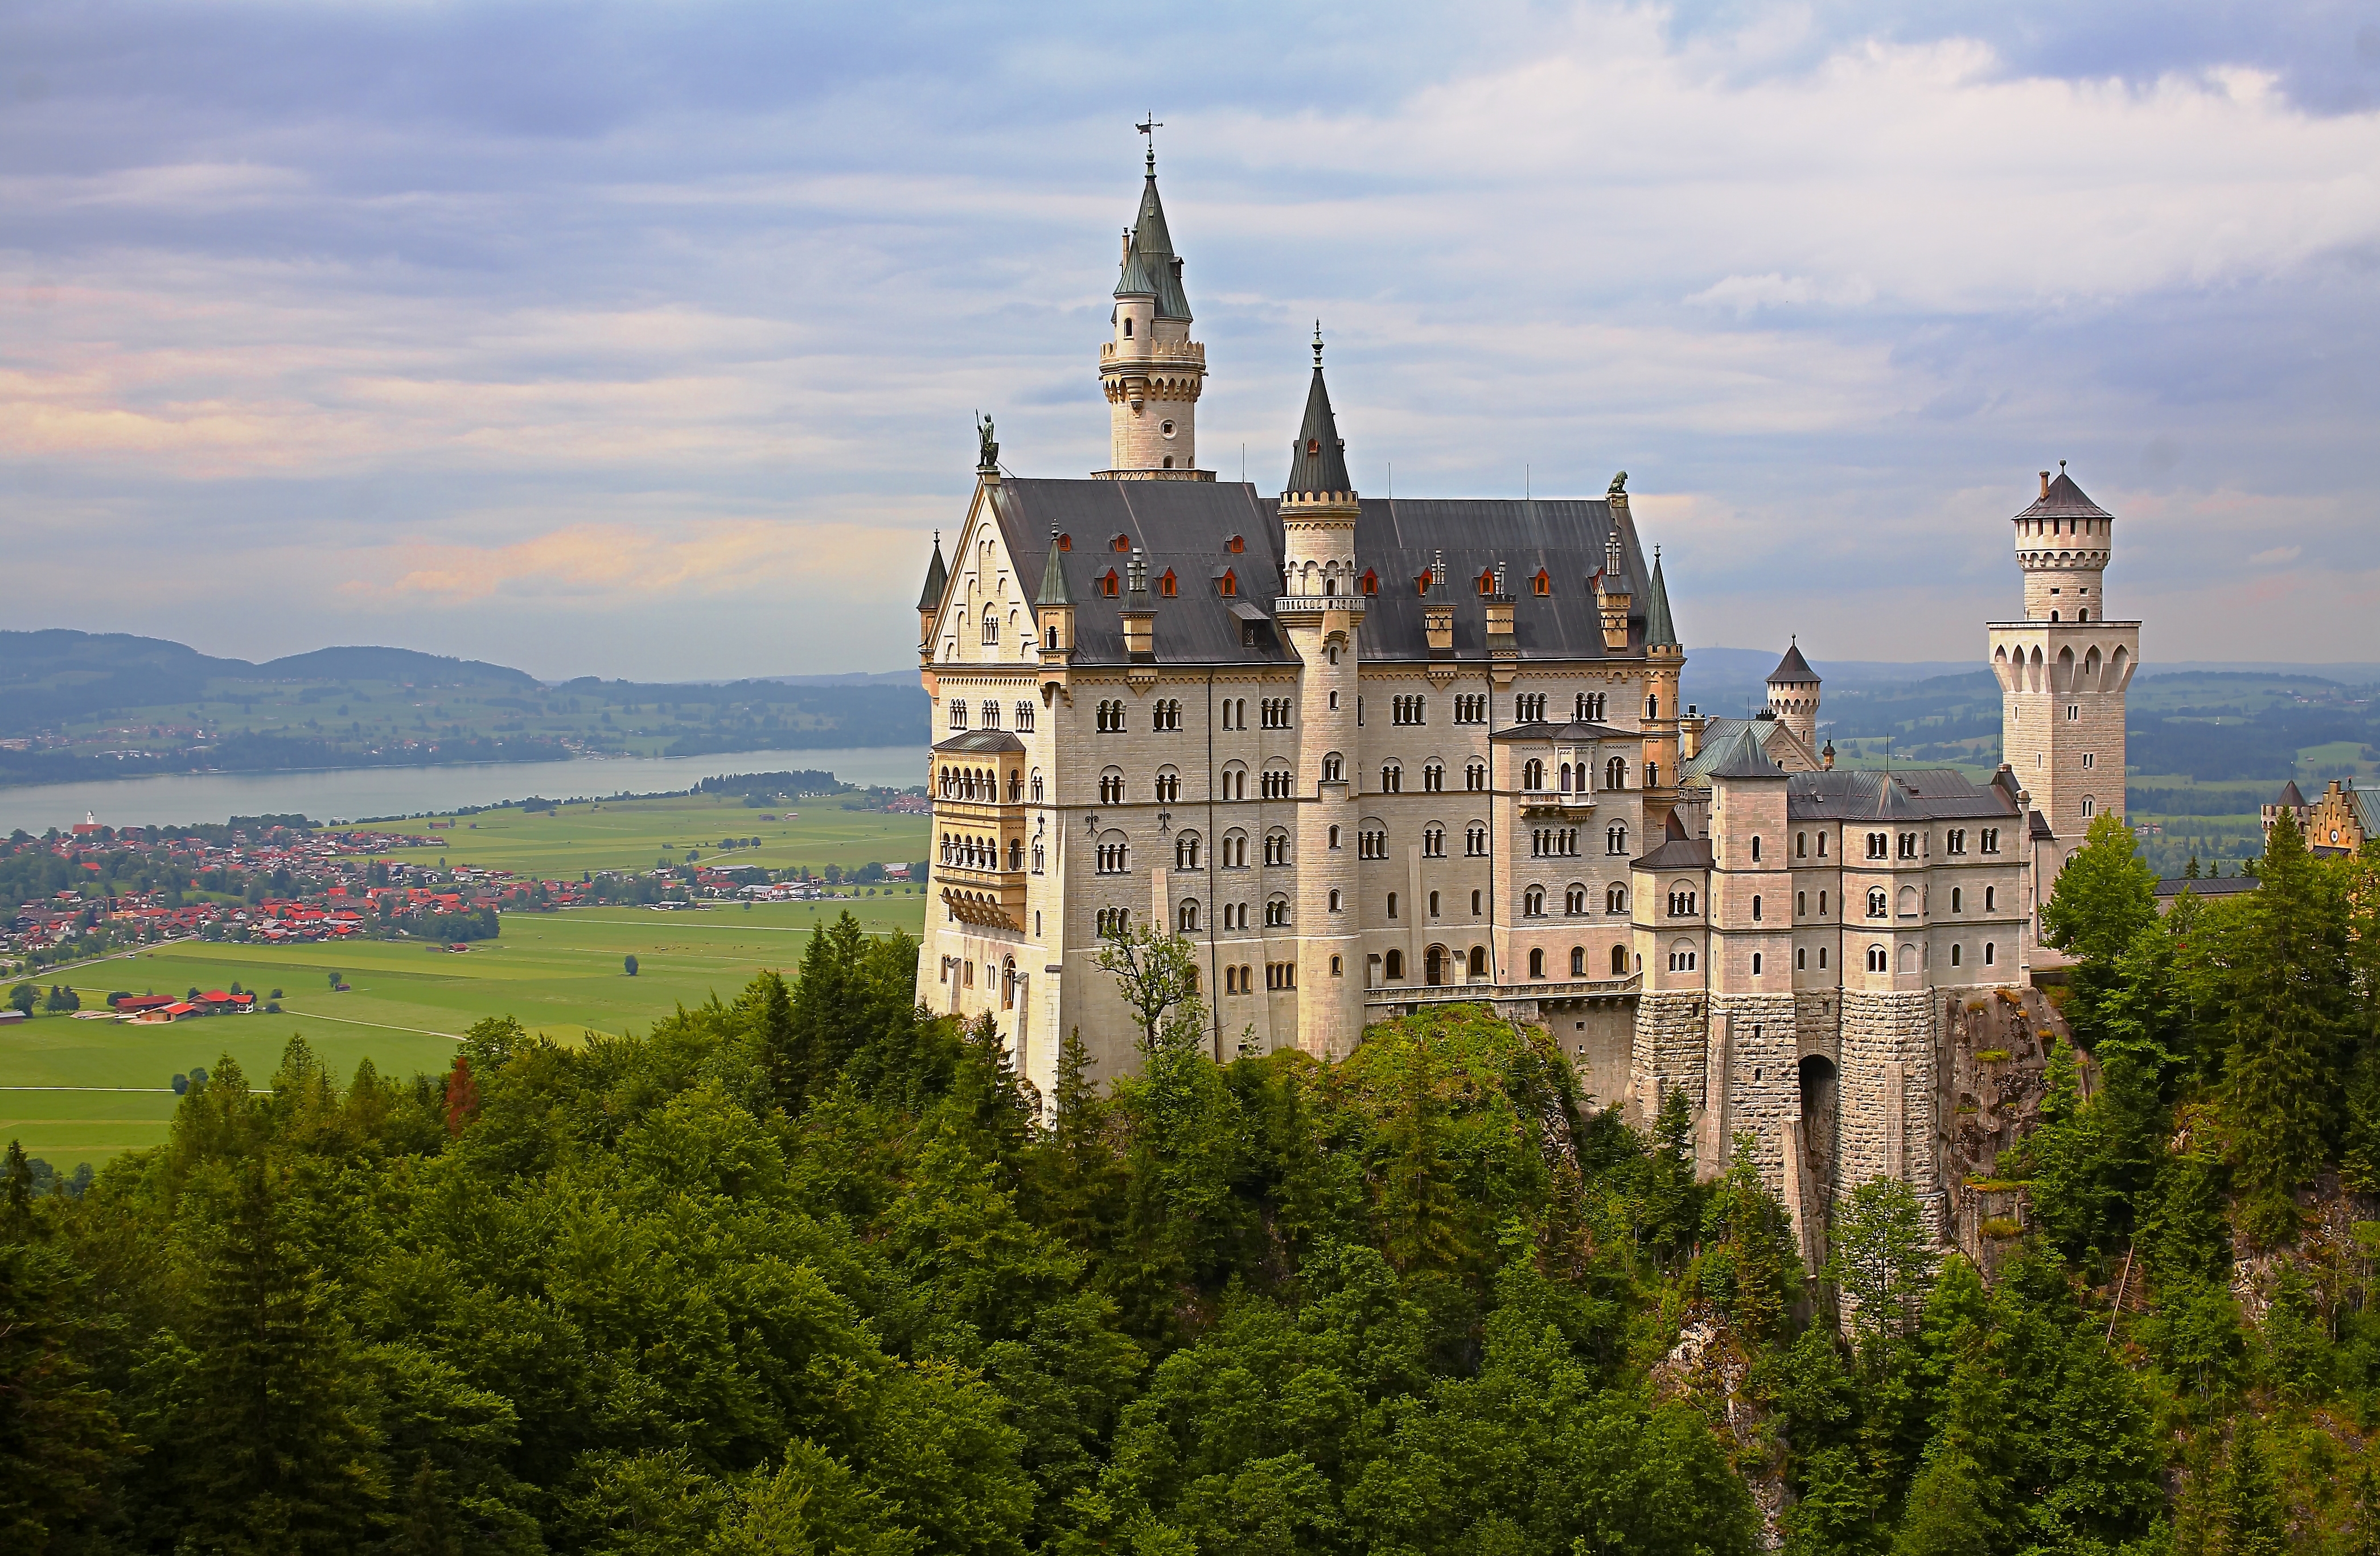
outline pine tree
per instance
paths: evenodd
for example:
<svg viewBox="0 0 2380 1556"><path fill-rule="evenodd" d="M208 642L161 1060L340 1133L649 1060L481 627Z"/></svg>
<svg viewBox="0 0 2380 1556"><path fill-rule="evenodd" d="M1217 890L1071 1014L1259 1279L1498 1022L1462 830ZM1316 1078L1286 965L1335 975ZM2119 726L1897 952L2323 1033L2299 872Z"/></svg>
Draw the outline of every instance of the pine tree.
<svg viewBox="0 0 2380 1556"><path fill-rule="evenodd" d="M1405 1053L1402 1104L1390 1118L1383 1137L1390 1157L1378 1199L1384 1250L1400 1271L1457 1269L1466 1263L1472 1252L1463 1236L1461 1198L1455 1181L1456 1164L1450 1150L1444 1100L1439 1092L1431 1049L1426 1041L1415 1041Z"/></svg>
<svg viewBox="0 0 2380 1556"><path fill-rule="evenodd" d="M2243 1197L2240 1221L2252 1236L2271 1246L2294 1239L2300 1221L2293 1197L2320 1166L2340 1078L2327 1070L2336 1032L2335 1011L2344 980L2337 921L2293 818L2285 810L2271 831L2260 876L2235 953L2224 1114L2237 1184Z"/></svg>
<svg viewBox="0 0 2380 1556"><path fill-rule="evenodd" d="M2102 1000L2116 981L2116 963L2141 930L2155 924L2155 872L2138 857L2136 839L2119 815L2109 810L2092 821L2084 845L2071 856L2058 876L2051 898L2043 910L2045 939L2078 959L2070 976L2067 1017L2085 1048L2096 1046Z"/></svg>
<svg viewBox="0 0 2380 1556"><path fill-rule="evenodd" d="M446 1080L444 1094L444 1123L449 1137L459 1137L463 1130L480 1112L481 1097L468 1055L457 1052Z"/></svg>

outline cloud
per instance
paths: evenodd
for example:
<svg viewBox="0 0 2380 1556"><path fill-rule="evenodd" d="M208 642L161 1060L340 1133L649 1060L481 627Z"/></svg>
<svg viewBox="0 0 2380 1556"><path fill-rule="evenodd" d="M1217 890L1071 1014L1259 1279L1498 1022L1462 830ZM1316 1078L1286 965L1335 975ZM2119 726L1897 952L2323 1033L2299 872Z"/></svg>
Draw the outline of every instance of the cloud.
<svg viewBox="0 0 2380 1556"><path fill-rule="evenodd" d="M44 625L92 626L88 560L111 555L143 628L253 656L371 632L562 674L714 675L885 667L914 650L905 618L930 529L955 527L971 491L973 411L992 410L1020 472L1071 475L1105 464L1107 428L1094 368L1140 151L1111 83L1165 59L1163 189L1214 373L1197 412L1207 464L1278 480L1317 313L1358 480L1407 494L1594 491L1626 467L1681 613L1751 640L1840 634L1851 657L1957 657L2015 593L2006 527L2035 469L2060 456L2121 521L2114 587L2150 611L2194 611L2243 556L2318 609L2269 612L2254 626L2276 658L2380 658L2380 614L2336 609L2380 568L2368 428L2380 410L2380 119L2352 30L2328 7L1773 5L1381 6L1361 25L1230 0L1119 35L1090 4L995 13L957 6L112 7L39 0L0 21L18 91L1 91L0 483L19 597ZM2271 541L2324 533L2319 571ZM263 591L266 606L225 620L224 591Z"/></svg>

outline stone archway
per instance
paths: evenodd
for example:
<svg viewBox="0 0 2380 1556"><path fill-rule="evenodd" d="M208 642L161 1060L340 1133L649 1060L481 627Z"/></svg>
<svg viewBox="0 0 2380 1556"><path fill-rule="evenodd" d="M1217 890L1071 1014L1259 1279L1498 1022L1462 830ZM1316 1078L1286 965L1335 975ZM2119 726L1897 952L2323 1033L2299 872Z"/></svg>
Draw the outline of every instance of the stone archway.
<svg viewBox="0 0 2380 1556"><path fill-rule="evenodd" d="M1800 1059L1798 1071L1801 1108L1801 1204L1796 1208L1803 1231L1803 1249L1813 1270L1823 1265L1828 1256L1828 1233L1839 1154L1839 1072L1834 1063L1822 1054L1808 1054Z"/></svg>
<svg viewBox="0 0 2380 1556"><path fill-rule="evenodd" d="M1433 943L1426 950L1424 961L1425 983L1430 986L1439 986L1447 982L1447 952L1444 946Z"/></svg>

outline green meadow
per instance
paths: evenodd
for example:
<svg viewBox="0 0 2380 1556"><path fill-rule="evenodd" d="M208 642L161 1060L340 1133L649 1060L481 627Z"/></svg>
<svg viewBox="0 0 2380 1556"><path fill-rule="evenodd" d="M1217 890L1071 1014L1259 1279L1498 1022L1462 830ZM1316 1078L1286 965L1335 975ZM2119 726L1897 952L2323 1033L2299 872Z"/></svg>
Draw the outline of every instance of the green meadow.
<svg viewBox="0 0 2380 1556"><path fill-rule="evenodd" d="M456 1036L481 1016L513 1015L533 1031L570 1041L587 1031L640 1030L681 1003L732 998L759 970L795 966L811 929L848 908L872 932L919 931L925 898L910 893L809 904L720 905L705 910L669 912L623 906L504 915L501 936L458 954L405 940L302 947L185 942L73 970L49 981L71 981L88 1010L102 1008L107 991L182 993L191 987L282 990L282 1014L188 1019L165 1026L83 1020L54 1014L0 1028L0 1134L63 1170L163 1142L175 1103L170 1077L231 1054L256 1085L271 1075L289 1037L300 1034L343 1076L367 1055L385 1076L447 1069ZM455 849L454 862L494 863L500 856ZM331 973L344 974L349 991L332 991ZM465 837L500 841L495 827ZM623 970L627 954L639 960L636 978ZM534 848L534 833L514 844Z"/></svg>
<svg viewBox="0 0 2380 1556"><path fill-rule="evenodd" d="M572 801L544 812L505 808L437 820L454 824L432 832L428 820L374 824L362 830L431 837L449 864L515 871L545 879L574 878L588 870L648 870L662 862L679 863L693 850L703 862L820 869L831 863L850 869L869 862L912 863L929 857L929 819L854 808L850 796L815 798L751 809L737 796L679 796L647 800ZM722 840L758 837L758 846L722 849ZM407 859L423 859L423 853L407 850Z"/></svg>

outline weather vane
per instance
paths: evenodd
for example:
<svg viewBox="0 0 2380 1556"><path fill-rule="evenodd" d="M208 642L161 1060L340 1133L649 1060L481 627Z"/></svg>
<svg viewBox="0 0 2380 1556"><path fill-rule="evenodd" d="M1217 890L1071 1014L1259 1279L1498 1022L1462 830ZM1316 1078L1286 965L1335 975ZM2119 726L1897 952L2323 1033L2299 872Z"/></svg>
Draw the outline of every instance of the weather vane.
<svg viewBox="0 0 2380 1556"><path fill-rule="evenodd" d="M1163 128L1163 121L1155 121L1152 110L1141 123L1135 125L1135 130L1148 139L1147 160L1149 167L1153 172L1154 161L1154 128Z"/></svg>

